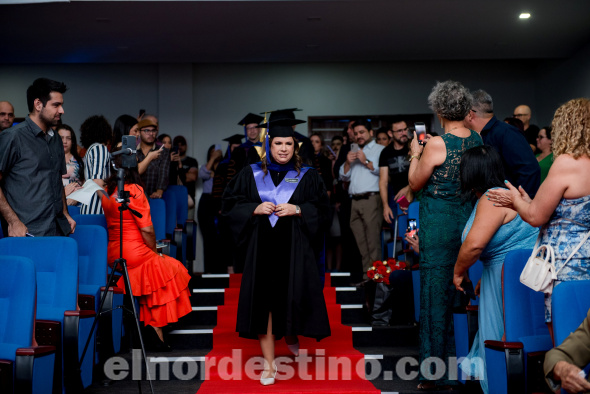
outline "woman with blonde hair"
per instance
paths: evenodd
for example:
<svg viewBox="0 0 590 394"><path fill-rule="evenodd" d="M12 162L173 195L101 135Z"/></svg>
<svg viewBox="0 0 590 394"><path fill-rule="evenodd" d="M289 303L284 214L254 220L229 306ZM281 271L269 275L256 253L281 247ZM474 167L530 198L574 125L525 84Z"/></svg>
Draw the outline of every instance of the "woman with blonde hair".
<svg viewBox="0 0 590 394"><path fill-rule="evenodd" d="M497 189L488 191L487 195L496 206L513 208L528 223L535 227L542 226L539 241L540 245L550 244L555 252L555 263L558 274L554 286L563 281L580 280L590 280L590 243L586 240L590 232L590 153L590 101L586 98L578 98L567 102L557 109L552 124L552 132L554 161L545 180L532 200L521 187L517 188L505 180L509 190ZM545 294L545 319L552 335L551 316L551 294Z"/></svg>

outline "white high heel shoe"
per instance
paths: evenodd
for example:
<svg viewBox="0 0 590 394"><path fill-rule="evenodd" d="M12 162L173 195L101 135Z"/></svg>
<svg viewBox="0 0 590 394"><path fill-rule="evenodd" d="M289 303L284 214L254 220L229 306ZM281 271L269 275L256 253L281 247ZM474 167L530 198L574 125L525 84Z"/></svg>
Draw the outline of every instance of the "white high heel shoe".
<svg viewBox="0 0 590 394"><path fill-rule="evenodd" d="M265 378L263 377L265 372L266 372L266 369L262 372L260 380L260 383L265 386L267 385L271 385L275 383L275 379L278 369L277 371L277 367L274 361L273 362L274 374L273 372L272 377Z"/></svg>

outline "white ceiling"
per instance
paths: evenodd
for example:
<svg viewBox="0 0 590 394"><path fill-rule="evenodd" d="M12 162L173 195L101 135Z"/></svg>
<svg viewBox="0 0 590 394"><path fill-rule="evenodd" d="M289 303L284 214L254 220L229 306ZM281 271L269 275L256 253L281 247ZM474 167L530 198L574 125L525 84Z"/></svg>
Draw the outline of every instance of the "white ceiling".
<svg viewBox="0 0 590 394"><path fill-rule="evenodd" d="M373 62L407 60L487 59L551 59L568 57L590 41L590 0L339 0L291 1L287 0L253 1L73 1L66 3L0 5L2 40L0 55L0 63L186 63L299 62ZM525 10L533 15L529 20L519 20L518 15Z"/></svg>

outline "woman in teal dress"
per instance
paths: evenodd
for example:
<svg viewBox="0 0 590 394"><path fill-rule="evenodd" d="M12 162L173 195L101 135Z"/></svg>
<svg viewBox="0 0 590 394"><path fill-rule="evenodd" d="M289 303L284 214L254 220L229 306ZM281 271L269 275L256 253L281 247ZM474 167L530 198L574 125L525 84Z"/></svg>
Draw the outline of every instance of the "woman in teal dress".
<svg viewBox="0 0 590 394"><path fill-rule="evenodd" d="M536 155L537 160L541 169L541 182L542 184L548 174L550 168L553 162L554 157L552 151L552 144L551 133L552 129L549 125L539 130L538 135L536 141L536 145L540 153Z"/></svg>
<svg viewBox="0 0 590 394"><path fill-rule="evenodd" d="M425 373L421 368L419 390L429 390L456 384L456 382L448 379L449 358L455 356L452 316L452 305L457 292L450 286L453 276L453 270L461 245L461 233L472 209L472 204L462 202L460 194L459 168L462 154L468 149L483 144L478 133L465 127L463 121L471 109L472 97L468 90L457 81L438 82L427 100L440 122L445 135L429 138L425 145L420 145L415 135L412 141L409 175L409 184L414 192L423 190L419 213L421 225L420 234L420 363L430 357L435 357L445 362L445 373L441 376L434 363L430 364L430 373Z"/></svg>
<svg viewBox="0 0 590 394"><path fill-rule="evenodd" d="M524 222L516 212L508 208L497 209L484 195L487 190L504 187L504 172L501 158L495 149L489 146L480 146L467 150L463 155L460 168L462 197L464 201L478 199L463 232L462 238L463 242L455 265L453 282L457 290L463 291L461 284L467 277L467 271L478 259L482 261L484 267L480 282L474 290L480 296L478 320L479 329L469 353L459 367L467 375L479 381L484 393L488 394L488 385L485 364L485 340L501 340L504 331L501 284L502 267L506 254L512 250L533 248L539 230Z"/></svg>

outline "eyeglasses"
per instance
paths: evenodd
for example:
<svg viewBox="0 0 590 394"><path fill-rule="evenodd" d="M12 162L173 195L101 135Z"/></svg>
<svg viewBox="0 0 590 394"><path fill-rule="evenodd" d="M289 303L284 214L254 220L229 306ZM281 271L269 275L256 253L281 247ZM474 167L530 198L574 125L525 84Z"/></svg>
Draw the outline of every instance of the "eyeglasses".
<svg viewBox="0 0 590 394"><path fill-rule="evenodd" d="M406 128L395 130L391 130L395 133L406 132L409 130L407 126Z"/></svg>
<svg viewBox="0 0 590 394"><path fill-rule="evenodd" d="M250 131L251 130L258 129L258 127L256 126L249 126L251 127L246 127L246 130Z"/></svg>
<svg viewBox="0 0 590 394"><path fill-rule="evenodd" d="M155 129L143 129L140 131L146 134L157 134L157 130Z"/></svg>

